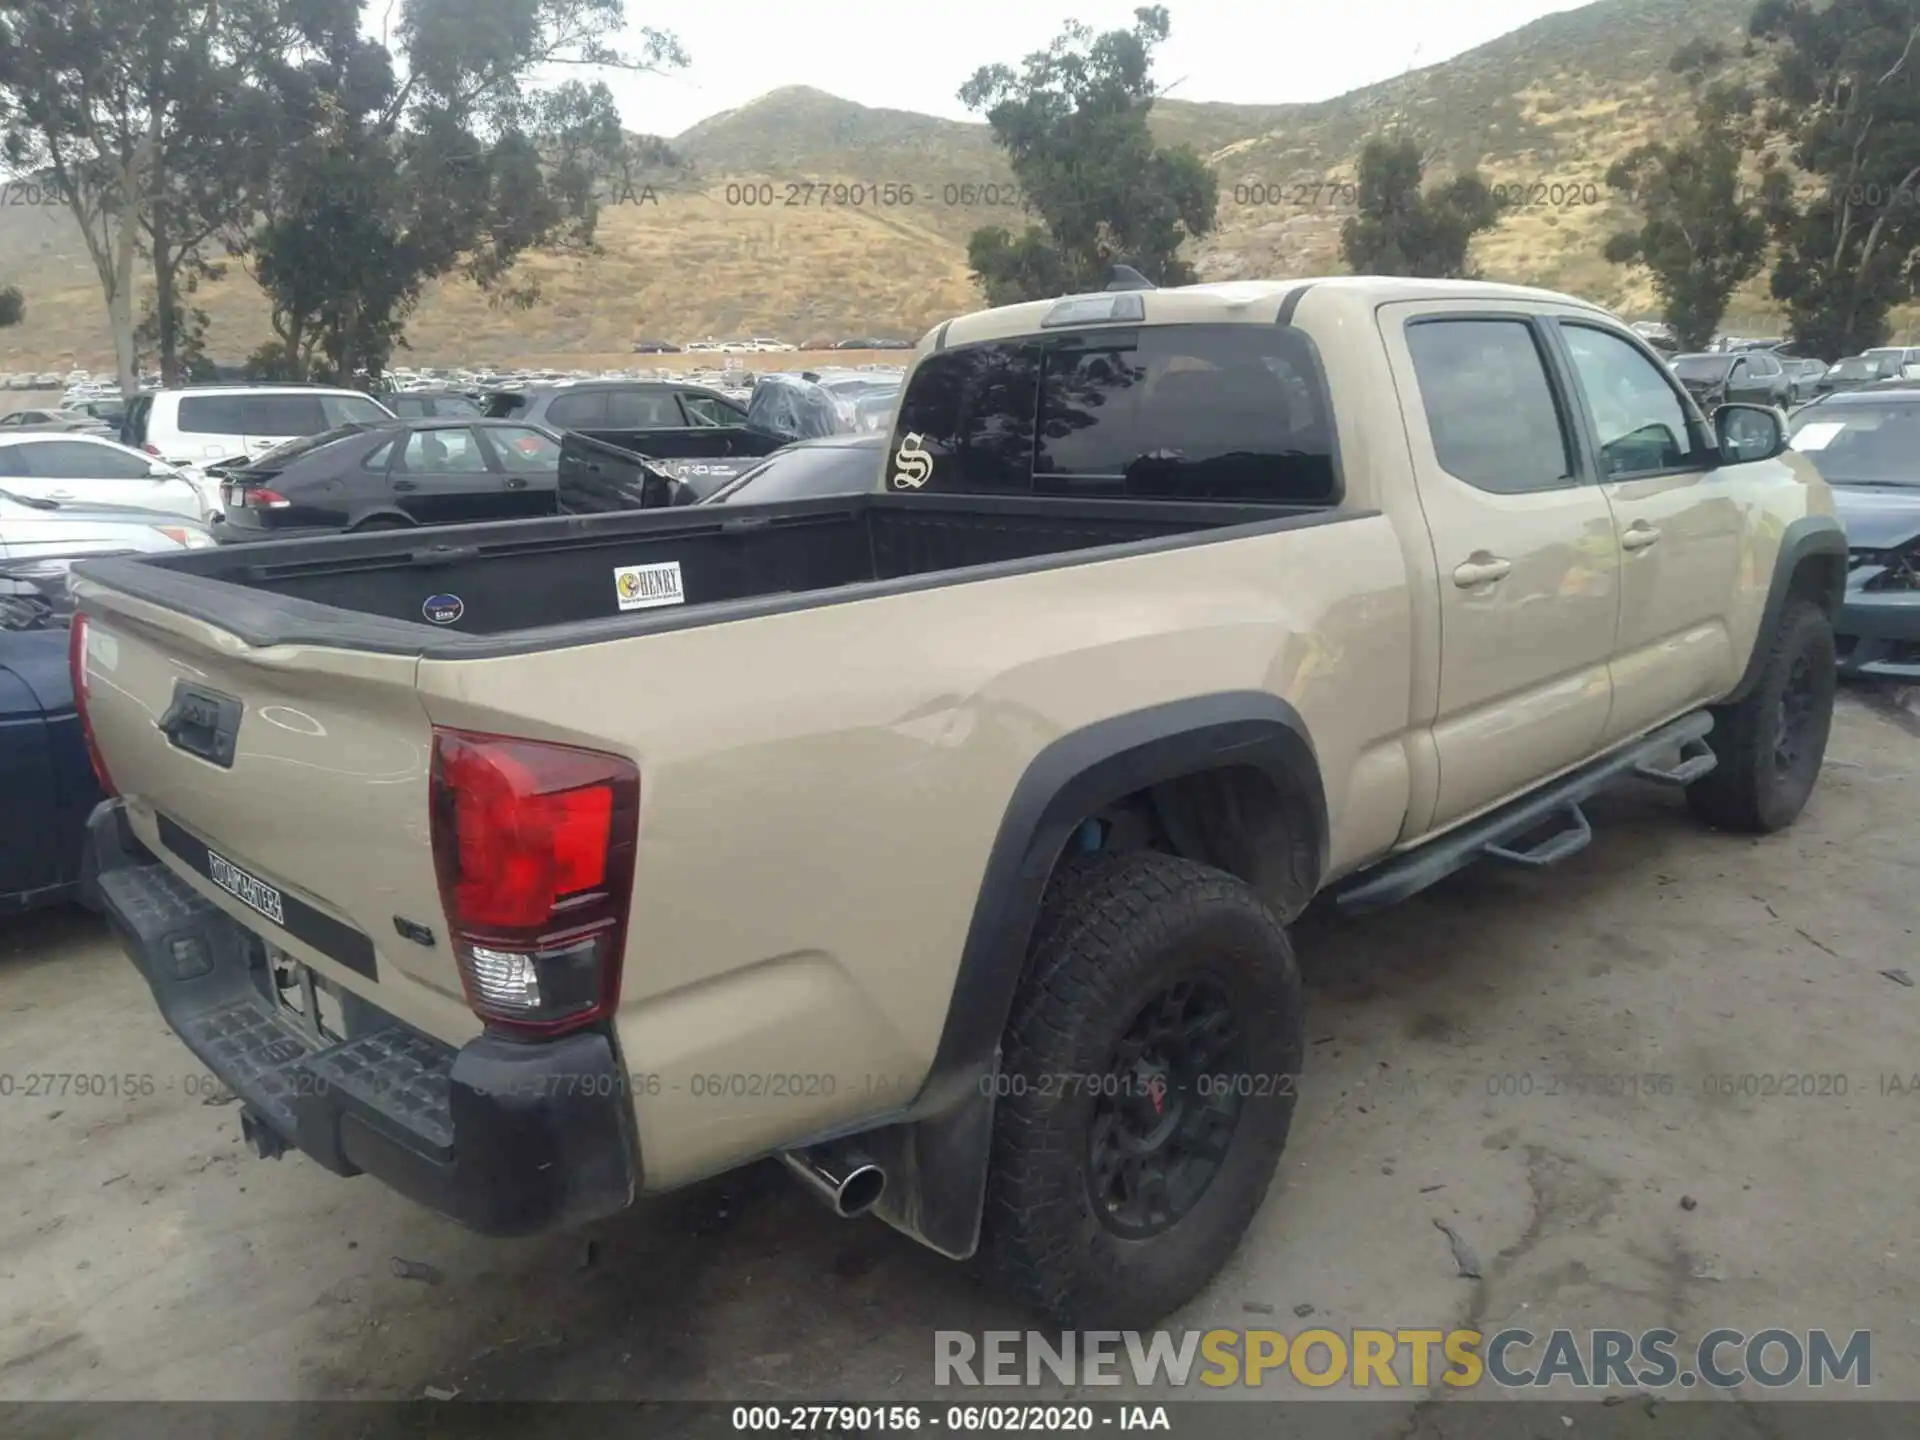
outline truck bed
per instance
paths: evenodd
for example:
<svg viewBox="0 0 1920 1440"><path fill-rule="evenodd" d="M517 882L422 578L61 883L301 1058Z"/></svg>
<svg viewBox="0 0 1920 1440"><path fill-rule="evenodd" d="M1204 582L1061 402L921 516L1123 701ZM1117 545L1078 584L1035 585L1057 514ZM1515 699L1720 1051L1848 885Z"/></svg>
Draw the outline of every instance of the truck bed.
<svg viewBox="0 0 1920 1440"><path fill-rule="evenodd" d="M253 645L298 644L451 657L511 653L669 629L1128 554L1348 516L1322 508L1047 497L905 496L879 493L736 507L690 507L322 538L193 551L149 561L113 559L85 562L75 571L127 594L202 619ZM678 573L643 569L638 588L646 607L621 609L616 573L632 567L676 567Z"/></svg>

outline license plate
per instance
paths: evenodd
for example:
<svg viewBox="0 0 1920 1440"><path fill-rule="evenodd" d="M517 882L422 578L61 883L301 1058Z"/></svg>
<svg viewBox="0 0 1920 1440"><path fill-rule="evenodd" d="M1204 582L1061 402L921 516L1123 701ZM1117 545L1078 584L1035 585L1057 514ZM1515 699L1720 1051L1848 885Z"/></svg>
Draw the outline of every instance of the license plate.
<svg viewBox="0 0 1920 1440"><path fill-rule="evenodd" d="M283 897L278 889L209 849L207 854L210 877L215 884L252 909L281 926L285 924Z"/></svg>

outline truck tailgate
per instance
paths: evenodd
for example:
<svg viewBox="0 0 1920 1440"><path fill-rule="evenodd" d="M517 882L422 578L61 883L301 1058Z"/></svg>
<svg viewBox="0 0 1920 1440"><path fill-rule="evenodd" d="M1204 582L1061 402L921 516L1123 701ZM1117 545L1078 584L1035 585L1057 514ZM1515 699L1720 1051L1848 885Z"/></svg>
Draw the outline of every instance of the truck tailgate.
<svg viewBox="0 0 1920 1440"><path fill-rule="evenodd" d="M401 938L402 923L445 931L427 828L431 727L413 688L417 658L294 646L255 648L209 624L85 580L75 581L85 619L87 707L101 756L139 838L157 857L262 938L404 1021L445 1038L476 1031L448 947Z"/></svg>

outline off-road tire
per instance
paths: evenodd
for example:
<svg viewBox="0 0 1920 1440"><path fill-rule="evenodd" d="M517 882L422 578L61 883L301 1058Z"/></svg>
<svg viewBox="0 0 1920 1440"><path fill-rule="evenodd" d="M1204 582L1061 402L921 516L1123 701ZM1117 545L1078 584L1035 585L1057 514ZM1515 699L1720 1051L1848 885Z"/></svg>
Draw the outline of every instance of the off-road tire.
<svg viewBox="0 0 1920 1440"><path fill-rule="evenodd" d="M1717 828L1753 834L1771 833L1790 825L1800 815L1818 779L1830 731L1837 676L1833 628L1827 613L1808 601L1789 601L1771 638L1758 682L1742 701L1714 710L1715 728L1706 739L1719 761L1714 769L1686 790L1688 802L1696 816ZM1782 716L1793 699L1797 733L1791 737L1792 763L1782 762Z"/></svg>
<svg viewBox="0 0 1920 1440"><path fill-rule="evenodd" d="M1003 1041L982 1241L986 1272L999 1286L1067 1327L1147 1328L1192 1298L1228 1261L1264 1200L1290 1128L1304 1048L1300 979L1285 929L1248 885L1220 871L1161 853L1133 852L1064 860L1049 884ZM1215 1171L1186 1212L1147 1238L1124 1238L1097 1209L1092 1190L1094 1106L1119 1044L1154 999L1185 979L1195 980L1229 1003L1238 1045L1234 1073L1185 1090L1181 1105L1232 1084L1240 1106Z"/></svg>

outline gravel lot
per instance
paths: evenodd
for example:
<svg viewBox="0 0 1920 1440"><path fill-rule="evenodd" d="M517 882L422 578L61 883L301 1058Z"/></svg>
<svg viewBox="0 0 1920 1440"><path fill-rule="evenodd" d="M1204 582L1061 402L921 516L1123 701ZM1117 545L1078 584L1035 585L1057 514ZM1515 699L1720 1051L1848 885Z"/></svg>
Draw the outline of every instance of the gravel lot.
<svg viewBox="0 0 1920 1440"><path fill-rule="evenodd" d="M1799 826L1762 842L1704 832L1669 793L1634 788L1595 804L1596 844L1568 864L1538 877L1482 867L1377 918L1307 922L1297 935L1310 986L1310 1073L1281 1178L1237 1261L1174 1326L1291 1326L1298 1305L1327 1325L1671 1328L1692 1339L1714 1326L1871 1329L1875 1395L1920 1400L1919 1094L1885 1094L1883 1077L1920 1073L1920 992L1881 972L1920 972L1920 698L1910 691L1844 691L1823 782ZM263 1163L242 1148L235 1106L206 1103L198 1070L100 924L77 911L13 919L0 928L0 1069L16 1078L0 1101L0 1399L420 1397L430 1387L472 1398L932 1398L932 1330L1031 1326L949 1264L871 1221L837 1222L770 1166L657 1200L586 1234L509 1243L475 1238L365 1180L339 1181L299 1156ZM84 1071L152 1078L150 1095L25 1095L27 1074ZM1718 1076L1843 1075L1845 1092L1790 1098L1716 1093ZM1774 1435L1754 1406L1716 1406L1729 1435ZM1606 1076L1672 1076L1672 1093L1609 1093ZM1484 1279L1460 1278L1439 1219L1473 1248ZM1461 1435L1437 1404L1418 1415L1420 1433ZM434 1266L436 1282L396 1279L394 1256ZM1410 1434L1406 1413L1381 1416L1378 1434Z"/></svg>

